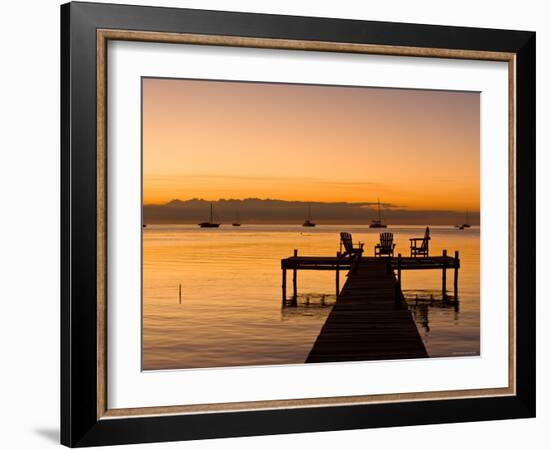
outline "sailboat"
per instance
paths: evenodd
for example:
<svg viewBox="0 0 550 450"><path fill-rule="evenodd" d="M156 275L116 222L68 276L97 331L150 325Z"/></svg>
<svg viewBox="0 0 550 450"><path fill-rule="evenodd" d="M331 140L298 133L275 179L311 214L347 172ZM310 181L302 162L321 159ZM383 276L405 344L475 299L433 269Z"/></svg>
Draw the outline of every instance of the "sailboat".
<svg viewBox="0 0 550 450"><path fill-rule="evenodd" d="M308 206L308 216L307 218L302 225L304 227L314 227L317 225L311 221L311 208L309 204Z"/></svg>
<svg viewBox="0 0 550 450"><path fill-rule="evenodd" d="M217 228L221 225L218 223L214 223L213 220L213 206L211 202L210 207L210 220L207 222L202 222L198 224L201 228Z"/></svg>
<svg viewBox="0 0 550 450"><path fill-rule="evenodd" d="M232 224L232 226L236 227L240 227L241 225L241 224L239 220L239 215L238 211L236 211L236 215L235 220Z"/></svg>
<svg viewBox="0 0 550 450"><path fill-rule="evenodd" d="M462 230L466 228L470 228L472 226L467 222L469 222L468 217L468 210L466 210L465 218L465 222L463 224L455 226L459 229Z"/></svg>
<svg viewBox="0 0 550 450"><path fill-rule="evenodd" d="M381 217L380 202L378 198L378 219L372 220L370 226L369 224L369 228L387 228L387 225L382 223Z"/></svg>

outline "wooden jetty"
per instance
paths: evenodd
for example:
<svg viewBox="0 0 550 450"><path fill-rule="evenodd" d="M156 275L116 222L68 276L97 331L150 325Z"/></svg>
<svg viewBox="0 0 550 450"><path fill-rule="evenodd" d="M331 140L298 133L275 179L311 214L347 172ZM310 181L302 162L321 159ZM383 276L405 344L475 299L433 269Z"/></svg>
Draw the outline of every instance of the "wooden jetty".
<svg viewBox="0 0 550 450"><path fill-rule="evenodd" d="M393 272L386 263L375 261L361 261L355 271L351 272L337 300L305 362L327 362L386 359L418 358L427 357L428 355L410 312L402 301L398 287L398 282Z"/></svg>
<svg viewBox="0 0 550 450"><path fill-rule="evenodd" d="M350 271L355 261L353 258L343 258L338 254L334 256L298 256L298 251L294 249L294 255L281 260L282 278L282 295L283 305L293 305L297 298L297 274L299 270L335 271L335 293L338 298L340 294L340 271ZM441 288L443 300L448 300L447 287L447 270L453 270L454 274L453 293L453 301L458 302L458 273L460 266L459 252L455 251L454 257L447 256L447 250L443 250L442 256L418 257L402 257L400 253L395 257L388 258L384 257L360 257L361 263L374 262L383 263L390 266L395 272L400 289L401 281L401 272L405 270L441 270L442 282ZM291 299L287 298L287 274L288 270L292 271L293 290Z"/></svg>
<svg viewBox="0 0 550 450"><path fill-rule="evenodd" d="M386 258L374 257L343 258L338 254L333 257L299 256L295 249L294 255L281 261L283 276L282 288L283 292L283 305L297 305L297 271L302 270L334 270L336 274L335 287L337 300L307 358L306 363L391 359L423 358L428 355L413 318L405 303L401 287L401 271L406 270L441 270L442 278L442 301L448 301L446 286L447 270L454 270L454 295L452 301L458 306L458 272L460 263L458 251L453 257L448 256L445 250L441 256L429 257L390 257ZM293 271L293 294L290 300L286 297L286 273L289 269ZM341 270L348 271L346 282L340 292L340 274Z"/></svg>

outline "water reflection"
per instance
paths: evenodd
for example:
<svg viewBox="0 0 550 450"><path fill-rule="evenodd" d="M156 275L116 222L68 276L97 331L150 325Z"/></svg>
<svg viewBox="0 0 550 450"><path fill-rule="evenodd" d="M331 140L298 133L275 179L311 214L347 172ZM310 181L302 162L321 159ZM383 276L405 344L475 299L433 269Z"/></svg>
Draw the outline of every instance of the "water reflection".
<svg viewBox="0 0 550 450"><path fill-rule="evenodd" d="M479 337L479 330L473 327L479 326L476 320L473 324L472 319L468 313L461 315L460 308L460 302L455 302L453 296L448 294L443 298L441 291L433 290L418 289L416 290L406 290L403 292L408 308L411 312L423 339L429 351L430 356L453 356L454 352L449 353L447 348L447 354L441 354L437 349L437 342L432 342L432 337L436 337L441 341L441 335L448 333L453 328L458 326L471 328L470 334L470 345L466 348L460 350L461 354L475 355L479 354L479 345L475 346L474 339Z"/></svg>
<svg viewBox="0 0 550 450"><path fill-rule="evenodd" d="M317 322L321 319L326 319L336 301L336 297L337 296L319 293L305 293L301 294L298 294L296 303L291 306L282 306L281 311L281 321L304 320L312 319Z"/></svg>
<svg viewBox="0 0 550 450"><path fill-rule="evenodd" d="M435 309L452 311L453 322L458 322L459 314L459 303L455 303L451 295L443 299L441 294L433 291L427 291L425 290L420 292L418 291L405 291L404 294L408 309L412 312L416 323L428 334L430 331L429 315L431 310Z"/></svg>
<svg viewBox="0 0 550 450"><path fill-rule="evenodd" d="M334 273L327 271L306 271L298 274L298 305L281 309L281 259L289 256L296 247L303 255L334 255L338 248L340 230L346 229L372 253L375 243L379 241L379 230L371 230L366 226L320 226L303 234L303 228L283 225L245 226L237 230L228 227L206 234L195 225L150 225L143 232L143 369L148 370L249 365L301 364L307 357L335 301L334 288ZM458 232L454 229L433 227L431 249L434 255L440 255L443 249L460 249L461 265L459 282L460 310L457 315L451 306L441 307L441 271L403 271L402 285L430 357L479 354L479 228ZM395 252L408 253L409 237L418 234L420 227L391 227L397 247ZM427 295L428 300L433 292L434 302L419 301ZM179 305L179 287L181 283L182 300Z"/></svg>
<svg viewBox="0 0 550 450"><path fill-rule="evenodd" d="M459 304L454 302L453 297L447 295L444 301L440 292L425 290L404 291L405 300L408 308L412 313L416 323L427 333L431 332L429 319L430 311L437 310L444 310L453 321L458 324L460 315L459 310ZM297 295L297 302L293 304L289 304L281 306L281 321L310 317L316 319L327 317L336 301L336 296L327 294L317 293L303 293Z"/></svg>

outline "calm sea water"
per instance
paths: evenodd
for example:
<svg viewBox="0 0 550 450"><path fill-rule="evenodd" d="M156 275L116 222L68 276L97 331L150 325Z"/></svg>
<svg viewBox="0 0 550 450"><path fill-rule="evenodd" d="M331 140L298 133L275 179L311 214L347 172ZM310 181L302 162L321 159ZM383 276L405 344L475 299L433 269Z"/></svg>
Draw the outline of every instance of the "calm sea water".
<svg viewBox="0 0 550 450"><path fill-rule="evenodd" d="M300 255L335 255L339 248L339 231L350 231L355 241L365 242L366 254L371 256L381 230L372 230L365 226L319 225L313 229L284 225L244 225L240 227L223 226L218 229L201 229L195 225L149 225L143 232L143 366L144 370L277 364L295 364L304 362L335 300L334 272L303 271L298 273L298 306L282 308L280 259L293 255L293 249L298 249ZM450 227L431 227L430 255L440 255L445 248L451 254L460 250L461 264L459 279L460 311L441 304L441 272L436 270L402 272L402 287L422 338L431 357L468 355L479 355L479 275L479 227L459 231ZM408 255L409 237L422 237L424 227L388 227L393 234L397 252ZM452 270L448 274L448 288L452 289ZM180 305L179 292L180 283L182 293Z"/></svg>

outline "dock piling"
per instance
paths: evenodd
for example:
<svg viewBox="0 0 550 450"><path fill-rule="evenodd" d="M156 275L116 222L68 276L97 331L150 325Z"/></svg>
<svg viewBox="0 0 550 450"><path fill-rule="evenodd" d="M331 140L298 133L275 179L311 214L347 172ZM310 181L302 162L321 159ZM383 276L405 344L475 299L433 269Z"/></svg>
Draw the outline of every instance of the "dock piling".
<svg viewBox="0 0 550 450"><path fill-rule="evenodd" d="M443 264L442 273L442 300L445 301L446 299L446 263ZM443 251L443 259L445 260L447 256L447 251L445 248Z"/></svg>
<svg viewBox="0 0 550 450"><path fill-rule="evenodd" d="M455 309L457 308L458 304L458 288L459 256L459 251L455 251L454 260L454 297Z"/></svg>
<svg viewBox="0 0 550 450"><path fill-rule="evenodd" d="M395 289L394 298L396 305L401 303L402 298L401 283L401 270L402 258L400 253L398 253L397 262L397 279L395 285ZM391 264L387 264L389 269L391 274Z"/></svg>
<svg viewBox="0 0 550 450"><path fill-rule="evenodd" d="M181 282L179 285L179 303L181 306L182 301L182 297Z"/></svg>
<svg viewBox="0 0 550 450"><path fill-rule="evenodd" d="M401 253L398 253L397 264L397 276L398 286L400 290L401 288L401 273L402 257Z"/></svg>
<svg viewBox="0 0 550 450"><path fill-rule="evenodd" d="M284 267L282 270L282 299L283 307L286 303L286 280L287 282L286 270Z"/></svg>
<svg viewBox="0 0 550 450"><path fill-rule="evenodd" d="M295 268L293 270L293 297L292 299L293 303L297 303L297 272L296 265ZM298 255L298 250L296 249L294 249L294 257L296 258Z"/></svg>
<svg viewBox="0 0 550 450"><path fill-rule="evenodd" d="M339 253L337 253L336 272L335 276L336 288L336 297L338 300L340 290L339 286L340 282L339 275L340 270L339 263Z"/></svg>

